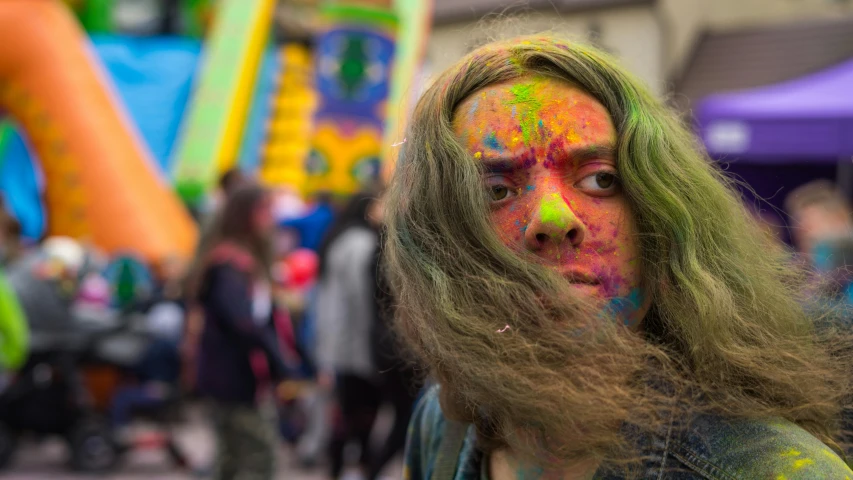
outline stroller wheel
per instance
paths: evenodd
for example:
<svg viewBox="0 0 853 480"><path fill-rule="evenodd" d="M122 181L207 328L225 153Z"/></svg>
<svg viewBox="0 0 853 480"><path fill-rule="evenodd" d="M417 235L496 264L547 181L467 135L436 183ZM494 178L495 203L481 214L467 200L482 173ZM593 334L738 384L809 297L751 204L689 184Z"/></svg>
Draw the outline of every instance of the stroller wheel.
<svg viewBox="0 0 853 480"><path fill-rule="evenodd" d="M71 453L71 465L75 470L99 473L111 470L118 462L120 450L113 438L112 431L105 422L94 419L84 419L73 428L68 437Z"/></svg>
<svg viewBox="0 0 853 480"><path fill-rule="evenodd" d="M11 461L17 446L17 441L18 441L16 433L2 422L0 422L0 469L7 467Z"/></svg>

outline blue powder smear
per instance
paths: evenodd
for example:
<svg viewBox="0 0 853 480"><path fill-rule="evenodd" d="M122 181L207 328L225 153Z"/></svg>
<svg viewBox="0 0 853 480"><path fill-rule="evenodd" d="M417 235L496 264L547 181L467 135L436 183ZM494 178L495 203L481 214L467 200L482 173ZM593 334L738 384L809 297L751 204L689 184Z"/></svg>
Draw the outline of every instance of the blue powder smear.
<svg viewBox="0 0 853 480"><path fill-rule="evenodd" d="M472 117L473 116L478 108L479 104L479 99L475 99L472 103L469 113Z"/></svg>
<svg viewBox="0 0 853 480"><path fill-rule="evenodd" d="M626 296L613 298L609 303L607 309L611 314L622 319L626 326L630 326L632 320L630 317L639 310L643 302L643 296L642 292L639 288L635 288Z"/></svg>
<svg viewBox="0 0 853 480"><path fill-rule="evenodd" d="M490 148L499 151L503 150L500 144L497 139L495 132L491 132L486 138L485 141L485 145Z"/></svg>

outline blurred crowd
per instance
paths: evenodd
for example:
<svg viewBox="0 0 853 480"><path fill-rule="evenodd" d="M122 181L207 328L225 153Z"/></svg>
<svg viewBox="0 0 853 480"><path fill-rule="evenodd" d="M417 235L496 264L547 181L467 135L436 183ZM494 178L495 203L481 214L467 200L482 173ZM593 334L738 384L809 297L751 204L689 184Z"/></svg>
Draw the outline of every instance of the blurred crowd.
<svg viewBox="0 0 853 480"><path fill-rule="evenodd" d="M2 213L0 310L0 466L11 463L19 440L58 435L68 440L72 466L85 471L109 471L129 449L163 448L177 467L216 478L273 478L280 442L289 445L300 468L327 470L329 478L378 478L404 446L408 421L418 392L413 371L398 352L390 324L391 293L379 267L383 209L380 190L365 191L344 199L322 194L306 203L293 194L269 191L236 169L223 175L216 192L197 213L203 231L195 257L190 262L175 255L150 265L130 252L107 255L84 243L59 236L28 243L21 237L19 224L7 214ZM189 405L205 409L218 444L213 464L193 465L173 435ZM391 427L377 429L381 411Z"/></svg>

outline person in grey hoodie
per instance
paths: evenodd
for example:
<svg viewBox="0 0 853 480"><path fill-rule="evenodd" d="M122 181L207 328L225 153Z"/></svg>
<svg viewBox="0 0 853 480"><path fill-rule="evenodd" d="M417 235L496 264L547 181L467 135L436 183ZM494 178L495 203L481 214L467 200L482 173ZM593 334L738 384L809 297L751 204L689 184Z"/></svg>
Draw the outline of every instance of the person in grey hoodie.
<svg viewBox="0 0 853 480"><path fill-rule="evenodd" d="M371 219L373 211L379 205L374 194L364 192L354 195L330 230L320 249L320 275L317 296L317 356L321 385L333 386L342 417L330 443L331 478L339 478L344 466L344 450L349 441L356 440L361 448L360 466L366 471L371 461L368 441L381 399L371 347L371 335L375 320L374 254L378 244L378 222Z"/></svg>

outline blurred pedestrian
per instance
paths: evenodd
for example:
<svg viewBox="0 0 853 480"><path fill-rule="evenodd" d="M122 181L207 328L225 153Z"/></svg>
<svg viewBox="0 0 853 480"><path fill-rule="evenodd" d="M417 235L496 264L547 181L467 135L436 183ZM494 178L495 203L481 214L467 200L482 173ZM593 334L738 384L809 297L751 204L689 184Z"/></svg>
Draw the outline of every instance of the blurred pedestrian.
<svg viewBox="0 0 853 480"><path fill-rule="evenodd" d="M4 231L2 245L2 253L0 253L0 264L7 265L11 265L24 256L25 250L22 235L22 227L20 223L16 218L10 216L5 219L3 226Z"/></svg>
<svg viewBox="0 0 853 480"><path fill-rule="evenodd" d="M277 437L271 423L263 418L257 400L258 383L252 361L253 354L261 351L269 366L269 372L275 381L285 378L286 368L280 352L273 319L274 305L271 290L271 240L274 227L270 196L261 186L243 186L229 196L212 228L210 240L201 253L197 269L191 273L189 282L190 294L202 308L204 319L199 351L197 388L200 394L212 403L218 446L215 479L249 478L273 479Z"/></svg>
<svg viewBox="0 0 853 480"><path fill-rule="evenodd" d="M183 262L176 254L165 258L154 265L154 286L150 298L140 305L140 309L146 316L146 329L151 337L151 341L133 370L136 382L119 388L113 397L110 413L117 439L123 445L132 444L133 434L130 428L131 414L137 410L164 408L175 398L178 392L181 369L179 348L184 330L185 313L181 291L181 283L183 279Z"/></svg>
<svg viewBox="0 0 853 480"><path fill-rule="evenodd" d="M853 271L850 267L853 263L853 211L848 201L835 185L825 180L817 180L804 185L791 192L786 199L786 208L792 219L792 238L796 247L810 262L819 277L817 296L824 300L835 300L853 306Z"/></svg>
<svg viewBox="0 0 853 480"><path fill-rule="evenodd" d="M821 244L828 242L853 238L853 215L849 202L833 183L827 180L816 180L796 188L786 197L785 204L786 209L791 218L792 228L791 234L795 246L801 253L812 256L821 248Z"/></svg>
<svg viewBox="0 0 853 480"><path fill-rule="evenodd" d="M177 342L181 342L185 328L184 324L186 316L185 299L183 292L186 263L178 255L170 255L156 263L153 268L154 280L153 293L143 307L147 317L147 324L150 331L158 335Z"/></svg>
<svg viewBox="0 0 853 480"><path fill-rule="evenodd" d="M371 349L379 383L381 402L390 406L394 413L393 423L379 450L372 457L367 476L368 480L374 480L378 478L387 464L403 450L409 423L417 396L416 376L411 364L403 355L402 346L393 329L394 306L396 302L383 264L382 241L374 252L374 265L371 269L374 275L374 324L372 330ZM381 224L384 217L384 203L382 199L375 202L369 217L372 223Z"/></svg>
<svg viewBox="0 0 853 480"><path fill-rule="evenodd" d="M9 372L21 367L27 359L29 344L29 329L24 312L19 302L16 292L0 268L0 394L4 390L8 383Z"/></svg>
<svg viewBox="0 0 853 480"><path fill-rule="evenodd" d="M243 187L253 185L253 179L237 168L232 168L222 174L219 179L217 190L213 192L205 199L199 220L201 232L197 247L195 256L187 271L192 272L199 272L202 268L201 262L205 260L203 253L209 251L217 233L216 219L230 196ZM198 350L203 321L203 313L195 298L186 297L184 306L186 310L185 328L181 350L181 359L184 366L182 382L185 389L191 393L196 393L196 377ZM187 282L196 280L193 275L188 275ZM189 293L192 287L185 285L185 294Z"/></svg>
<svg viewBox="0 0 853 480"><path fill-rule="evenodd" d="M299 247L317 251L320 247L324 238L326 237L327 230L331 227L335 217L335 212L330 194L326 193L315 194L314 202L310 209L305 214L295 218L291 218L281 222L281 226L294 229L299 232L300 240Z"/></svg>
<svg viewBox="0 0 853 480"><path fill-rule="evenodd" d="M345 466L344 449L350 441L356 441L361 449L359 464L364 474L368 473L371 463L369 440L381 399L371 347L372 328L375 322L374 293L374 254L378 244L377 224L368 218L368 214L376 203L375 195L365 192L354 195L330 230L320 249L320 275L317 296L317 350L320 384L329 388L333 386L341 415L340 424L330 443L331 478L339 478Z"/></svg>

